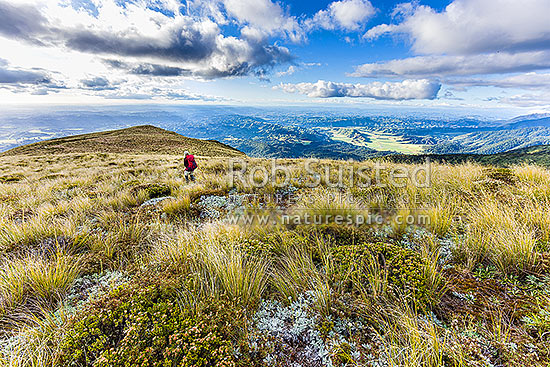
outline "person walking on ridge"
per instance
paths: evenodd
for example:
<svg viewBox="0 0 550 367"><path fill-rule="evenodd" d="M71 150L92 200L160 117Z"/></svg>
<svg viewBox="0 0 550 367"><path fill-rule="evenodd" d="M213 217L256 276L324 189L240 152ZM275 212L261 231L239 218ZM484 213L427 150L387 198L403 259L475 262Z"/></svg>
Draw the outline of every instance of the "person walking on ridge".
<svg viewBox="0 0 550 367"><path fill-rule="evenodd" d="M184 166L185 168L184 173L184 177L188 183L190 179L193 183L195 180L194 171L197 167L197 164L193 155L189 154L189 152L185 150L184 157L185 155L184 162Z"/></svg>

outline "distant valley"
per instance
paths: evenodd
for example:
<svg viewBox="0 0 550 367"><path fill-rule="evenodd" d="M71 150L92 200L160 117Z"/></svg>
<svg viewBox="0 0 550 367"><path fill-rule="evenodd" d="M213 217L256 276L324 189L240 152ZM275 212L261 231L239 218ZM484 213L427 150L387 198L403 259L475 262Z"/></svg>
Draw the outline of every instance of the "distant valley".
<svg viewBox="0 0 550 367"><path fill-rule="evenodd" d="M39 110L18 110L4 112L0 117L0 151L43 140L77 134L116 129L145 124L150 124L194 138L219 140L251 156L284 158L310 157L344 159L361 159L396 154L447 154L451 153L490 154L538 145L550 144L550 115L531 115L508 120L502 120L473 117L419 116L415 114L398 114L357 111L290 108L254 108L219 106L117 106L96 108L46 108Z"/></svg>

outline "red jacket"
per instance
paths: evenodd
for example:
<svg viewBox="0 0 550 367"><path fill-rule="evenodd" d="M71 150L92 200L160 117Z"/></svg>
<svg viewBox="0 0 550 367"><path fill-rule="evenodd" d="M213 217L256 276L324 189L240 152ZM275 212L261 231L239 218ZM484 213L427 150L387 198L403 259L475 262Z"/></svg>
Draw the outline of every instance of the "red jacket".
<svg viewBox="0 0 550 367"><path fill-rule="evenodd" d="M197 164L196 163L193 155L187 155L184 160L184 165L186 170L189 171L193 171L197 168Z"/></svg>

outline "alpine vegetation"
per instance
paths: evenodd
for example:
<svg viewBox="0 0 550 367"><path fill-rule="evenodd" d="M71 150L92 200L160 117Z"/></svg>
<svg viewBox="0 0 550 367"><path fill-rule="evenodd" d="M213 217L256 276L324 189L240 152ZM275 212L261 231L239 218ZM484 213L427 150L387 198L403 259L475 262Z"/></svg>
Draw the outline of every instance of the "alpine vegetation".
<svg viewBox="0 0 550 367"><path fill-rule="evenodd" d="M426 161L417 165L378 161L353 162L291 159L272 161L267 159L208 157L197 151L195 181L185 181L182 155L74 152L47 156L18 154L0 157L0 176L13 178L0 181L0 359L5 366L492 366L546 366L550 361L550 175L550 170L536 166L521 165L505 169L468 163L448 165Z"/></svg>

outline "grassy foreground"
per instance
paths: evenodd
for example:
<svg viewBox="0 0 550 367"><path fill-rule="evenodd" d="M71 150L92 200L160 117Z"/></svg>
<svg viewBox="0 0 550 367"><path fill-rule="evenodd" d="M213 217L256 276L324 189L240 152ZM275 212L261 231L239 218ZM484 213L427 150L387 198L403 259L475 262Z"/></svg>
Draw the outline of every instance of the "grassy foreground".
<svg viewBox="0 0 550 367"><path fill-rule="evenodd" d="M232 187L227 179L228 161L221 158L200 159L196 183L184 183L180 155L87 154L41 156L0 156L0 365L21 366L549 366L550 358L550 171L536 166L521 166L505 169L468 164L452 166L434 165L430 187L418 187L405 178L402 185L393 185L382 175L383 186L330 188L342 162L322 161L325 166L333 168L330 179L323 178L319 187L307 188L302 160L281 160L293 175L292 185L281 189L269 183L261 188L246 187L239 181ZM329 214L355 217L379 212L384 221L357 225L271 221L259 224L233 220L235 215L284 214L297 218ZM248 159L250 165L269 166L269 161Z"/></svg>

